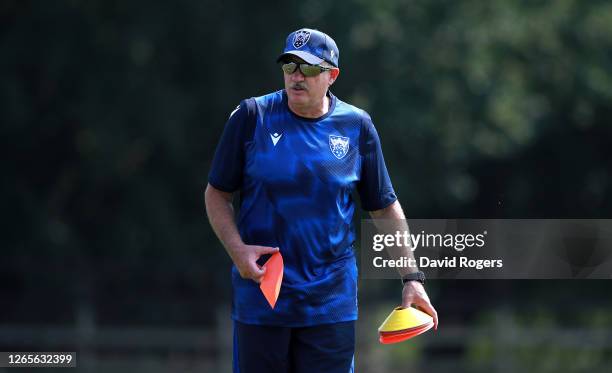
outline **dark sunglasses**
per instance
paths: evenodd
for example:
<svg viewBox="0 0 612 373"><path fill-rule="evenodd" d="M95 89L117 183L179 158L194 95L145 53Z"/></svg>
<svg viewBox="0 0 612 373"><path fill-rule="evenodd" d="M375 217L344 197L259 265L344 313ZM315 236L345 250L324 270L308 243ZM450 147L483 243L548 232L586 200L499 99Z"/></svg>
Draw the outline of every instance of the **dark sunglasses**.
<svg viewBox="0 0 612 373"><path fill-rule="evenodd" d="M286 74L291 75L297 70L298 66L302 74L306 77L311 77L316 76L322 73L322 72L332 70L332 68L322 66L318 65L312 65L304 63L300 64L293 62L289 62L282 65L282 69Z"/></svg>

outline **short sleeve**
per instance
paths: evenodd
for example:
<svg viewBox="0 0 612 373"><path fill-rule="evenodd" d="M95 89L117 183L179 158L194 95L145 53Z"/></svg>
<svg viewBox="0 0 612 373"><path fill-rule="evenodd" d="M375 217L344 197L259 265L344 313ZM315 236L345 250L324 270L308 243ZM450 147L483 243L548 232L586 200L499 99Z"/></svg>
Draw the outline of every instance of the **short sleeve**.
<svg viewBox="0 0 612 373"><path fill-rule="evenodd" d="M209 184L216 188L225 192L234 192L241 188L242 183L245 160L244 144L252 138L256 122L256 111L254 103L249 100L244 100L240 104L230 115L225 125L223 133L217 146L211 167L208 177Z"/></svg>
<svg viewBox="0 0 612 373"><path fill-rule="evenodd" d="M362 162L361 177L357 187L358 192L360 196L362 208L368 211L373 211L382 209L392 204L397 198L395 193L386 167L378 134L369 116L366 114L363 118L360 140L360 154L362 157Z"/></svg>

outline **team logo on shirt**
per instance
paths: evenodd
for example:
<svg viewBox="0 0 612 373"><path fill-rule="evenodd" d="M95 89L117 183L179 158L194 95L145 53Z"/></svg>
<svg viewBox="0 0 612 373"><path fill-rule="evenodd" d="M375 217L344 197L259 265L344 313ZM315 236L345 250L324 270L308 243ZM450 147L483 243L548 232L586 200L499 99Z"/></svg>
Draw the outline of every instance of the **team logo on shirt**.
<svg viewBox="0 0 612 373"><path fill-rule="evenodd" d="M329 143L330 149L332 153L336 158L341 159L347 154L349 147L349 138L347 137L333 135L329 135Z"/></svg>
<svg viewBox="0 0 612 373"><path fill-rule="evenodd" d="M310 36L311 32L304 30L299 30L295 32L293 42L293 46L297 49L301 48L304 45L309 41Z"/></svg>

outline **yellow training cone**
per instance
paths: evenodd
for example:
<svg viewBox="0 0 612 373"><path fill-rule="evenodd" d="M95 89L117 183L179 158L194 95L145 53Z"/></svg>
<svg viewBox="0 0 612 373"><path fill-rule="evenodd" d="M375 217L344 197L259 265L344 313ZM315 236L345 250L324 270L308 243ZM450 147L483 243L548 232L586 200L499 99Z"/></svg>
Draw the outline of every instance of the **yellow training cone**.
<svg viewBox="0 0 612 373"><path fill-rule="evenodd" d="M381 325L378 329L379 332L393 332L403 330L416 328L433 322L433 318L424 312L412 307L405 308L401 307L396 307Z"/></svg>

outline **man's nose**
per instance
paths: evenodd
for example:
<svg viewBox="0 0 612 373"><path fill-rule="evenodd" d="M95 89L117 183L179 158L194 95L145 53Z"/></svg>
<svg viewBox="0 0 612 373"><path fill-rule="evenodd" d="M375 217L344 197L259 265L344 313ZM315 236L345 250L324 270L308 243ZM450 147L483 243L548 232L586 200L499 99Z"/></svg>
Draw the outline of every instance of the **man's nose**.
<svg viewBox="0 0 612 373"><path fill-rule="evenodd" d="M299 67L291 74L291 80L294 81L303 81L305 78L302 72Z"/></svg>

